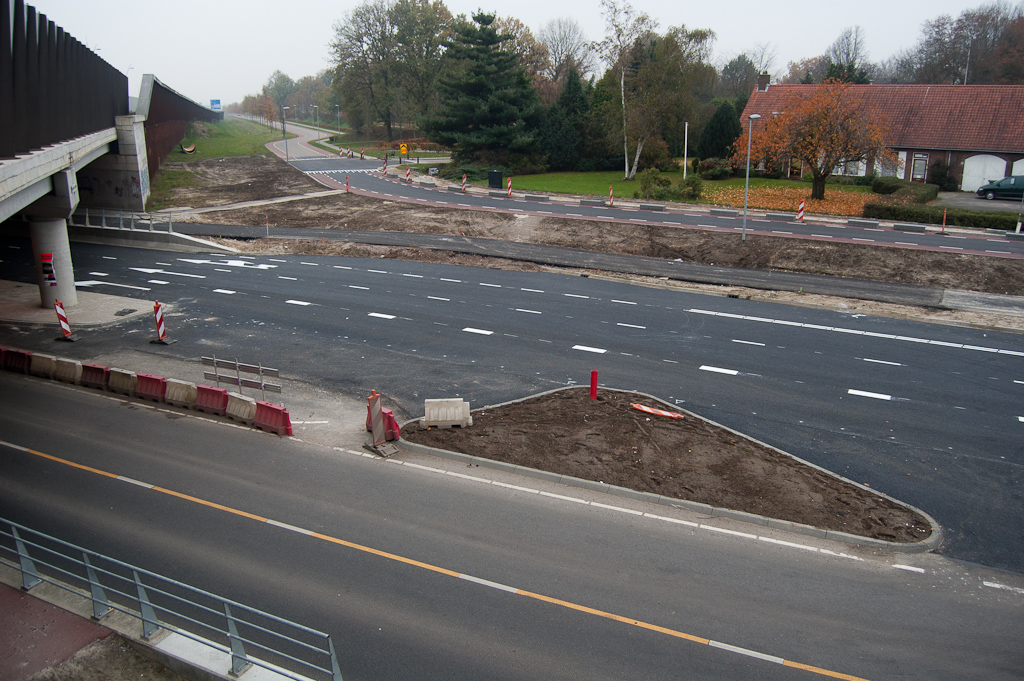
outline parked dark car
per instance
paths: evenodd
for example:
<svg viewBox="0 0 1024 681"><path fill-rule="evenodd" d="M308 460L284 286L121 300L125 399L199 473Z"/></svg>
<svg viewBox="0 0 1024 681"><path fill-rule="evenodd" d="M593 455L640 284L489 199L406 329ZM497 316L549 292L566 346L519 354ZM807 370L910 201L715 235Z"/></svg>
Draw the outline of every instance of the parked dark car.
<svg viewBox="0 0 1024 681"><path fill-rule="evenodd" d="M977 195L986 199L1007 198L1021 199L1024 194L1024 176L1009 176L1000 180L991 182L981 187L977 190Z"/></svg>

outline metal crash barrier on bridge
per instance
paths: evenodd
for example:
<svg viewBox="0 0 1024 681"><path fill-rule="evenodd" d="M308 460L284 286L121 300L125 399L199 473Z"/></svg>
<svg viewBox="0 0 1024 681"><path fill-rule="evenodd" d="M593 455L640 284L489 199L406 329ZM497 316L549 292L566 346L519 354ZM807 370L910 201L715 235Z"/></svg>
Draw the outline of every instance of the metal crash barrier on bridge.
<svg viewBox="0 0 1024 681"><path fill-rule="evenodd" d="M140 620L142 640L150 641L162 630L211 648L225 656L230 655L231 675L238 677L253 666L299 681L310 678L343 681L332 639L327 634L58 539L32 530L22 525L0 518L0 554L4 563L19 571L22 577L22 588L28 591L43 581L91 601L94 619L100 620L114 610ZM250 656L254 650L259 657Z"/></svg>

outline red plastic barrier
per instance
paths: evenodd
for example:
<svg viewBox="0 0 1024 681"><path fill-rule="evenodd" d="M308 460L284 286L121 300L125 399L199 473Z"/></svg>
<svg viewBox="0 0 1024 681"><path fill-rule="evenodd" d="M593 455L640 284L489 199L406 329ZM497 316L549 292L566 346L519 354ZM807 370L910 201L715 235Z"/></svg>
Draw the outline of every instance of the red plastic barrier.
<svg viewBox="0 0 1024 681"><path fill-rule="evenodd" d="M8 348L3 354L2 359L2 365L4 369L13 372L26 374L30 373L31 359L32 354L30 351L16 350Z"/></svg>
<svg viewBox="0 0 1024 681"><path fill-rule="evenodd" d="M204 385L197 385L197 392L195 406L198 411L224 416L226 413L228 398L227 390Z"/></svg>
<svg viewBox="0 0 1024 681"><path fill-rule="evenodd" d="M100 365L86 363L82 362L82 374L80 384L84 386L104 390L108 389L110 371L108 367Z"/></svg>
<svg viewBox="0 0 1024 681"><path fill-rule="evenodd" d="M400 427L393 415L392 409L382 408L381 410L383 417L385 432L385 440L390 441L400 439Z"/></svg>
<svg viewBox="0 0 1024 681"><path fill-rule="evenodd" d="M258 400L256 403L257 406L254 426L268 432L272 432L281 435L292 435L292 428L289 413L285 407Z"/></svg>
<svg viewBox="0 0 1024 681"><path fill-rule="evenodd" d="M135 396L139 398L151 400L161 403L165 402L166 386L166 378L159 376L142 373L138 373L135 391Z"/></svg>

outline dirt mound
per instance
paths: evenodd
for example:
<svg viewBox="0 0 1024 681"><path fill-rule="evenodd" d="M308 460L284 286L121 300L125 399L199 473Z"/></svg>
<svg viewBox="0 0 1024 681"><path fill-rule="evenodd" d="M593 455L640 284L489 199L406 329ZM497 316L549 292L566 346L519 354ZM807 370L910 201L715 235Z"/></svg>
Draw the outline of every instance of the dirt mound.
<svg viewBox="0 0 1024 681"><path fill-rule="evenodd" d="M630 393L603 390L591 401L587 389L568 389L507 405L474 412L472 427L446 429L405 427L402 438L410 442L671 497L886 541L905 543L922 541L932 534L928 520L906 507L692 415L679 420L646 414L631 407L632 402L667 410L662 402Z"/></svg>

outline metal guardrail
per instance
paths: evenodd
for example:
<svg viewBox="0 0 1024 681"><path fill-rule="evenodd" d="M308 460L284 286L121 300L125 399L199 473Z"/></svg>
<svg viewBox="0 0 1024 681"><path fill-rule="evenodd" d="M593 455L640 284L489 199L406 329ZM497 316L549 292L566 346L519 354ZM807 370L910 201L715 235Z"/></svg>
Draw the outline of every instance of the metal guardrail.
<svg viewBox="0 0 1024 681"><path fill-rule="evenodd" d="M74 226L99 227L110 229L121 229L125 230L174 233L174 215L170 213L161 213L141 212L102 208L98 210L85 208L82 212L75 212L68 223Z"/></svg>
<svg viewBox="0 0 1024 681"><path fill-rule="evenodd" d="M21 573L23 589L28 590L40 583L45 582L79 595L87 590L93 606L93 617L98 620L114 610L141 620L143 640L150 640L161 628L231 655L231 674L236 676L255 665L297 681L313 678L343 681L331 636L304 626L41 533L0 517L0 557ZM246 648L258 650L266 660L249 657ZM299 668L301 672L289 671L284 665Z"/></svg>
<svg viewBox="0 0 1024 681"><path fill-rule="evenodd" d="M204 372L204 379L216 381L218 389L222 382L229 385L259 389L264 398L266 392L282 393L282 385L265 382L265 376L279 378L279 373L277 369L265 367L260 364L256 365L241 363L236 360L227 360L204 356L200 359L204 366L214 366L214 372ZM258 376L258 380L242 379L241 373L254 374ZM235 371L235 376L226 375L219 373L222 368Z"/></svg>

